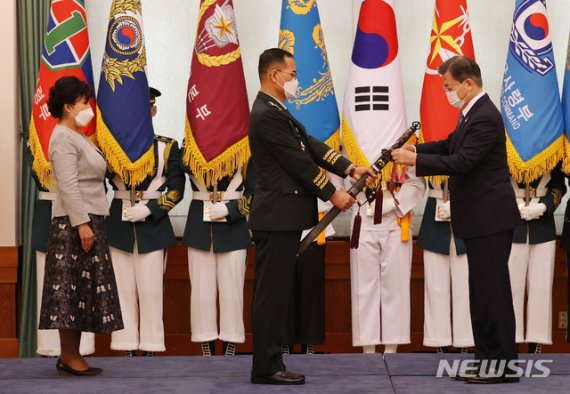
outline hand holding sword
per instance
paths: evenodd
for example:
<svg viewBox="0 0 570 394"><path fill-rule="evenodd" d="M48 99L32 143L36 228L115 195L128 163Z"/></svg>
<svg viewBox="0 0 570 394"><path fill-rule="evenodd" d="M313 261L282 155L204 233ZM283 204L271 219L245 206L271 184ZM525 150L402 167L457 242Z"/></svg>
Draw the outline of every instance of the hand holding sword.
<svg viewBox="0 0 570 394"><path fill-rule="evenodd" d="M369 185L373 182L374 178L370 178L372 174L378 174L392 159L392 153L397 150L403 151L414 154L414 164L415 162L415 153L410 151L414 148L410 146L400 150L407 142L421 127L420 122L413 122L411 126L394 144L390 149L383 149L381 155L366 171L358 170L365 167L356 167L359 172L357 175L355 170L353 176L357 181L347 192L343 191L342 192L352 198L352 202L347 208L347 204L337 207L333 200L334 194L330 201L335 205L309 233L301 242L299 248L297 255L301 254L333 220L337 217L340 212L349 208L355 201L356 196L362 191L367 184ZM338 190L335 194L340 192Z"/></svg>

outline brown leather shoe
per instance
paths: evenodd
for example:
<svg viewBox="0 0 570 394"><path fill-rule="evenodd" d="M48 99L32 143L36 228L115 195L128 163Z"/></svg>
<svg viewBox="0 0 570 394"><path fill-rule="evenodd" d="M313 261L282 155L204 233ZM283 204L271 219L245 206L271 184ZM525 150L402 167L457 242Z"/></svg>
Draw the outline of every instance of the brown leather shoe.
<svg viewBox="0 0 570 394"><path fill-rule="evenodd" d="M278 371L271 375L251 375L251 384L262 384L285 385L300 385L305 383L305 379L304 375L291 372L286 370Z"/></svg>

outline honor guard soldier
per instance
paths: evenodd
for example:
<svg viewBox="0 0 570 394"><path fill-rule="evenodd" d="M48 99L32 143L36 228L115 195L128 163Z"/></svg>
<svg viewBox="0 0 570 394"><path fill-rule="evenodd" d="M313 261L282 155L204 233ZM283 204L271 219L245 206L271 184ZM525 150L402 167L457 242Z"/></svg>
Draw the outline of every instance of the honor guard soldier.
<svg viewBox="0 0 570 394"><path fill-rule="evenodd" d="M56 193L50 191L42 185L36 173L32 170L31 174L35 182L38 192L34 207L34 214L32 220L32 229L31 246L35 253L36 258L37 310L37 318L39 322L40 309L42 302L46 255L49 233L49 228L52 217L52 203L55 199ZM59 333L57 329L45 330L38 329L37 334L37 354L46 357L55 357L59 356L61 350ZM80 355L88 355L95 352L95 333L83 332L81 336L80 349ZM28 143L27 155L32 162L32 155Z"/></svg>
<svg viewBox="0 0 570 394"><path fill-rule="evenodd" d="M184 188L184 175L180 167L180 153L177 142L173 139L156 135L154 142L155 166L152 174L136 187L135 196L135 204L131 206L131 192L117 174L108 174L114 191L114 197L110 209L110 215L107 219L107 233L118 290L125 329L112 333L111 349L125 351L125 356L135 356L137 350L143 350L143 356L152 356L154 352L165 351L163 316L163 276L166 265L166 248L175 244L176 240L173 228L168 215L169 211L182 200ZM150 87L150 109L153 117L157 114L156 100L161 94L158 90Z"/></svg>
<svg viewBox="0 0 570 394"><path fill-rule="evenodd" d="M424 291L424 337L423 344L427 347L436 347L438 352L445 352L448 346L452 345L463 353L467 352L469 347L474 346L474 342L469 307L468 264L464 241L454 236L451 224L451 214L447 180L436 182L437 186L433 186L434 182L430 179L428 183L428 196L417 240L417 246L423 249L425 286Z"/></svg>
<svg viewBox="0 0 570 394"><path fill-rule="evenodd" d="M528 189L525 183L518 184L512 180L523 224L515 228L512 247L509 262L509 269L516 323L516 343L529 343L529 353L542 353L542 345L552 345L552 298L556 245L556 229L554 217L554 212L560 204L563 196L567 192L560 164L550 171L529 184ZM525 294L527 295L526 314L525 313Z"/></svg>
<svg viewBox="0 0 570 394"><path fill-rule="evenodd" d="M193 192L182 242L188 246L188 265L191 284L191 341L201 343L203 357L215 355L215 341L219 339L224 342L223 355L235 356L236 344L245 342L245 333L243 317L243 294L246 266L247 248L252 244L246 218L249 213L254 185L254 175L250 160L245 170L239 166L232 176L226 176L218 180L214 186L207 187L203 178L194 175L188 166L182 164L183 170L188 174ZM218 328L217 303L219 299L219 330Z"/></svg>

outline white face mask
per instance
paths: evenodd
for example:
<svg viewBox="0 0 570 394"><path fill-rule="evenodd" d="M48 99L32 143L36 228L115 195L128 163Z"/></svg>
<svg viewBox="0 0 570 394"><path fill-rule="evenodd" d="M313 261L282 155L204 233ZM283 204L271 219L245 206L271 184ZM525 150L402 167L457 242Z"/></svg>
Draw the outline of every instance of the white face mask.
<svg viewBox="0 0 570 394"><path fill-rule="evenodd" d="M299 82L297 78L292 79L291 81L287 81L287 82L281 77L282 78L284 82L283 86L286 99L290 99L298 97L298 94Z"/></svg>
<svg viewBox="0 0 570 394"><path fill-rule="evenodd" d="M78 126L83 127L88 125L94 117L95 115L91 107L90 107L80 111L75 117L75 120Z"/></svg>
<svg viewBox="0 0 570 394"><path fill-rule="evenodd" d="M451 105L456 108L461 109L464 107L465 103L465 99L460 99L457 93L458 90L462 87L465 82L465 80L458 88L452 91L446 91L447 98L450 104Z"/></svg>

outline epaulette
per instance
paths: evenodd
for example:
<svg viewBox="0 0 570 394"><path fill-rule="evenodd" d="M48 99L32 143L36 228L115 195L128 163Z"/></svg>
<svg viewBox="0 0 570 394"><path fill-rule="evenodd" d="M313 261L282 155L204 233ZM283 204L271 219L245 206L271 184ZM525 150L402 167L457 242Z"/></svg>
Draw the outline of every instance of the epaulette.
<svg viewBox="0 0 570 394"><path fill-rule="evenodd" d="M168 137L164 136L158 135L155 134L154 139L155 137L155 140L167 143L171 143L175 141L175 139L173 138Z"/></svg>
<svg viewBox="0 0 570 394"><path fill-rule="evenodd" d="M278 109L280 111L282 111L284 108L271 101L269 101L268 100L267 105L270 107Z"/></svg>

